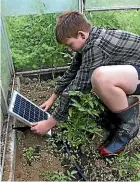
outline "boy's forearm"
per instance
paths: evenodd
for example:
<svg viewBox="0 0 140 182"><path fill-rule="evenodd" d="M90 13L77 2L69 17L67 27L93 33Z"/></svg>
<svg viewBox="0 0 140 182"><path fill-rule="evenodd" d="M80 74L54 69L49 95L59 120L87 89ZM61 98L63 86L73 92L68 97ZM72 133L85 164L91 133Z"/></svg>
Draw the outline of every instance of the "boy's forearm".
<svg viewBox="0 0 140 182"><path fill-rule="evenodd" d="M54 102L56 100L57 96L58 95L54 93L51 95L51 98Z"/></svg>

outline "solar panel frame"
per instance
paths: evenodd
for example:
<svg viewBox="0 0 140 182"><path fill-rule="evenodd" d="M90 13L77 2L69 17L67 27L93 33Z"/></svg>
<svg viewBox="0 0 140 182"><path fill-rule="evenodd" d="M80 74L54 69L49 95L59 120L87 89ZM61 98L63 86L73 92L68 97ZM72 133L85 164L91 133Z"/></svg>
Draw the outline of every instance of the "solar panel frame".
<svg viewBox="0 0 140 182"><path fill-rule="evenodd" d="M28 102L32 105L30 106L34 106L34 108L37 108L41 111L43 111L43 113L47 114L47 115L49 119L50 115L48 112L46 112L31 101L15 90L13 92L9 106L8 113L14 117L15 117L20 121L29 126L31 126L31 125L33 122L28 121L28 120L23 117L22 117L16 113L14 112L15 104L17 97L18 96L19 96L27 101L28 104ZM37 122L36 120L35 122ZM31 110L30 111L31 113Z"/></svg>

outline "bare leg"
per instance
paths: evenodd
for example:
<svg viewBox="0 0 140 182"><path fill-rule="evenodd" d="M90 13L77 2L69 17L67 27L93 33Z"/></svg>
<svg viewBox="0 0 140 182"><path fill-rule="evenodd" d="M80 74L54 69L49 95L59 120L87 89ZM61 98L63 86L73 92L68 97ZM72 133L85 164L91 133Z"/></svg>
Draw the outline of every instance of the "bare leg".
<svg viewBox="0 0 140 182"><path fill-rule="evenodd" d="M140 80L138 80L138 75L136 70L133 66L129 65L115 65L111 66L102 66L96 69L93 73L91 79L91 81L93 89L106 106L113 112L119 111L124 109L128 107L128 103L127 99L126 94L130 94L134 93L137 87L137 86L140 82Z"/></svg>

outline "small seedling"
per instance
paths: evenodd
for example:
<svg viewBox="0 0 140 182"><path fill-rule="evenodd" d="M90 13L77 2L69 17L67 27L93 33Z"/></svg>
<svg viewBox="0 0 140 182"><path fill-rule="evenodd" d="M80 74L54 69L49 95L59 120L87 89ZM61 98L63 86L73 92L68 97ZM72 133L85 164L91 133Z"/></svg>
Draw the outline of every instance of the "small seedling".
<svg viewBox="0 0 140 182"><path fill-rule="evenodd" d="M52 181L50 180L55 181L69 181L75 178L74 174L78 173L76 172L78 171L74 171L74 170L70 172L70 171L67 170L67 172L65 175L64 172L45 172L39 175L44 178L42 179L46 181Z"/></svg>
<svg viewBox="0 0 140 182"><path fill-rule="evenodd" d="M23 150L24 154L23 154L26 159L27 162L30 166L32 162L35 158L34 155L34 149L31 147L29 147Z"/></svg>

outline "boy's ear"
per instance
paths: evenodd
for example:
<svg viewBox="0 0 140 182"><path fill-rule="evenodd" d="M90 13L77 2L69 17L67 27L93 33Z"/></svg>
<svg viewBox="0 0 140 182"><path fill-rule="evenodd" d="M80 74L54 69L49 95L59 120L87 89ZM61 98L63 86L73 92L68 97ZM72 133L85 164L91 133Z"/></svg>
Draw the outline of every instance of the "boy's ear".
<svg viewBox="0 0 140 182"><path fill-rule="evenodd" d="M85 32L81 31L78 31L78 36L81 36L82 39L86 39Z"/></svg>

